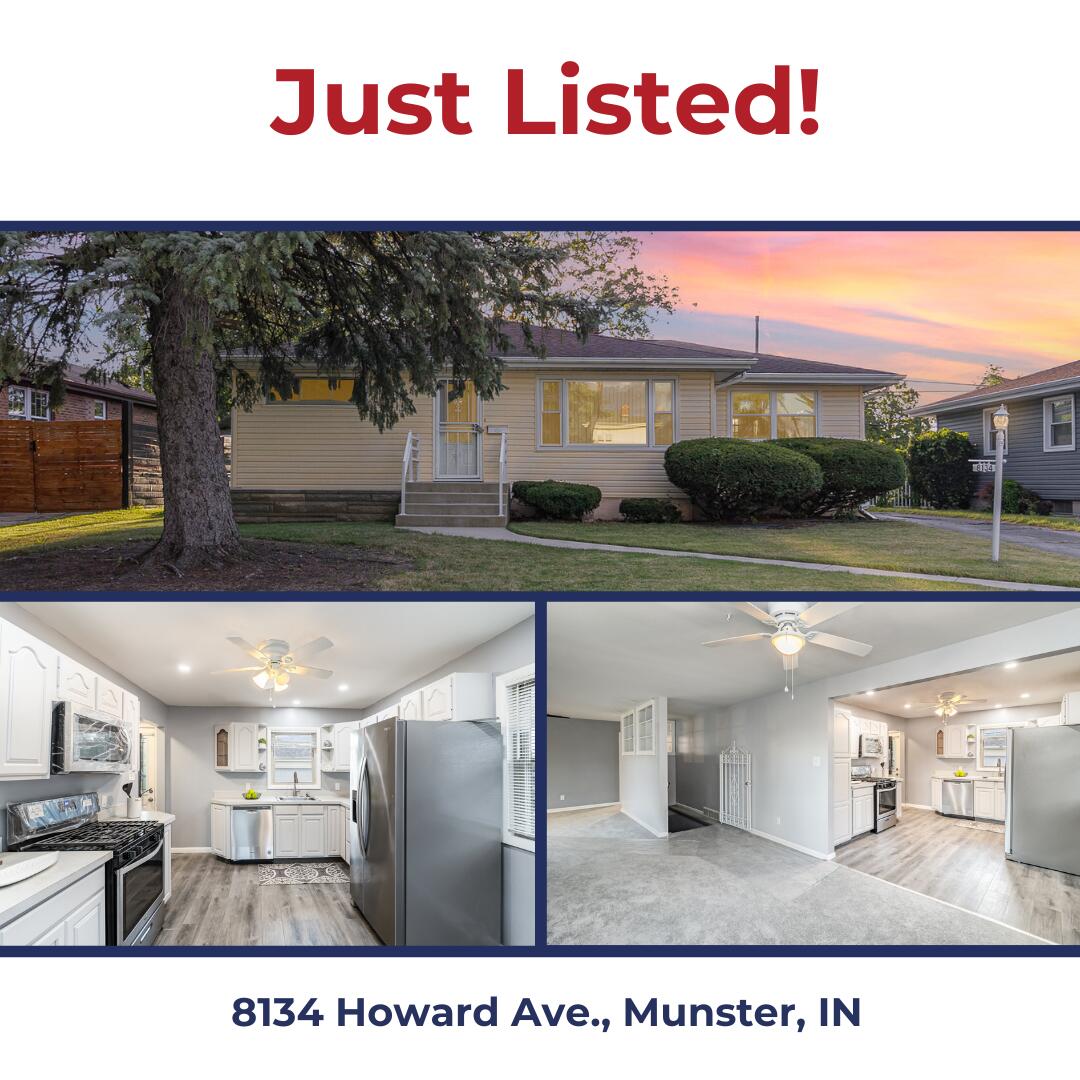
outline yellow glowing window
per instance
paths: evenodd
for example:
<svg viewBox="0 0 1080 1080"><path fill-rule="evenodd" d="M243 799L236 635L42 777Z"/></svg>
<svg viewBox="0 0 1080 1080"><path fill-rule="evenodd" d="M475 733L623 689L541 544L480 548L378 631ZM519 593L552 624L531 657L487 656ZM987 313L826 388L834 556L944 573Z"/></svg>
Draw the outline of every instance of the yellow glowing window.
<svg viewBox="0 0 1080 1080"><path fill-rule="evenodd" d="M814 437L816 433L816 395L812 392L776 392L776 438L795 437Z"/></svg>
<svg viewBox="0 0 1080 1080"><path fill-rule="evenodd" d="M655 381L652 386L653 392L653 444L657 446L670 446L674 440L674 381Z"/></svg>
<svg viewBox="0 0 1080 1080"><path fill-rule="evenodd" d="M732 410L732 436L736 438L757 440L770 438L772 429L771 418L771 397L768 392L748 391L738 391L731 394Z"/></svg>
<svg viewBox="0 0 1080 1080"><path fill-rule="evenodd" d="M541 425L540 440L542 446L559 446L562 442L562 383L556 379L552 381L543 381L541 385Z"/></svg>
<svg viewBox="0 0 1080 1080"><path fill-rule="evenodd" d="M337 402L350 403L355 380L349 378L333 380L327 377L315 377L303 376L296 380L297 385L291 397L284 399L293 402ZM273 389L270 393L270 400L276 402L284 400Z"/></svg>
<svg viewBox="0 0 1080 1080"><path fill-rule="evenodd" d="M813 437L817 434L816 396L813 391L749 391L732 391L731 398L731 437L753 440L793 437Z"/></svg>
<svg viewBox="0 0 1080 1080"><path fill-rule="evenodd" d="M569 381L567 385L568 407L568 441L570 445L648 445L647 412L647 383L643 381Z"/></svg>

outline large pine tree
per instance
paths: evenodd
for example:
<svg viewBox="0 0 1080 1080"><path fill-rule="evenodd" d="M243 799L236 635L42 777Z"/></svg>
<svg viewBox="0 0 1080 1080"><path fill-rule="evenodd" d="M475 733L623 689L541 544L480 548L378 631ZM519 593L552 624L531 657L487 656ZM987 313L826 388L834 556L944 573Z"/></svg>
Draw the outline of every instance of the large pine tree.
<svg viewBox="0 0 1080 1080"><path fill-rule="evenodd" d="M148 371L157 398L165 510L162 538L145 557L183 569L236 557L243 553L231 506L217 422L221 408L246 407L271 390L289 396L296 363L354 380L353 401L360 415L384 429L414 411L412 397L433 394L440 376L473 381L482 397L491 398L501 387L498 351L505 321L514 320L529 328L562 327L583 335L597 330L642 337L653 313L673 308L675 294L665 279L638 267L639 240L627 234L516 232L160 232L0 232L0 378L20 376L62 391L63 372L71 362L91 364L91 374ZM256 371L231 359L240 354L260 357Z"/></svg>

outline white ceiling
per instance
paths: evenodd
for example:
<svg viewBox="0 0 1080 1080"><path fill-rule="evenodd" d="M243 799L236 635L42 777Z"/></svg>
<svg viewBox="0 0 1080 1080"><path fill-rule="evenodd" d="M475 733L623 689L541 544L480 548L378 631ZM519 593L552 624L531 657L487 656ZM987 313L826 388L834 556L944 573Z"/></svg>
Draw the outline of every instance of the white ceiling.
<svg viewBox="0 0 1080 1080"><path fill-rule="evenodd" d="M533 604L514 602L215 602L26 602L20 606L108 666L171 706L265 706L269 695L255 687L249 674L209 675L213 671L255 663L225 638L237 635L256 645L267 638L281 638L296 648L323 635L331 639L335 647L312 657L310 665L334 670L331 678L294 677L293 686L277 696L279 706L364 708L534 615ZM191 666L190 675L177 671L180 663Z"/></svg>
<svg viewBox="0 0 1080 1080"><path fill-rule="evenodd" d="M783 689L783 675L778 656L765 639L705 650L701 641L759 631L763 625L731 605L720 602L653 602L593 602L553 603L548 605L549 713L587 718L616 719L621 711L651 695L667 695L672 712L689 705L726 706ZM894 602L867 601L819 626L821 630L872 644L873 650L865 659L810 645L800 655L799 682L806 683L889 661L1076 608L1076 604L1032 602Z"/></svg>
<svg viewBox="0 0 1080 1080"><path fill-rule="evenodd" d="M1021 662L1011 667L999 664L960 674L838 699L842 702L899 717L933 716L933 706L919 707L920 702L934 701L939 693L946 691L957 692L973 699L986 698L988 703L960 707L960 713L1051 703L1056 707L1065 693L1080 689L1080 651L1073 651Z"/></svg>

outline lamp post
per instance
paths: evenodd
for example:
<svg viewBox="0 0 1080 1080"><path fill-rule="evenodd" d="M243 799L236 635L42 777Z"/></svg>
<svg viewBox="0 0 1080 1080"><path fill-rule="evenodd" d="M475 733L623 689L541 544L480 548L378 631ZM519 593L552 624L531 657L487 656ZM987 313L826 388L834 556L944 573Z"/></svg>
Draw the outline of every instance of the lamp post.
<svg viewBox="0 0 1080 1080"><path fill-rule="evenodd" d="M993 414L993 425L995 433L995 471L993 505L992 546L992 561L997 562L1000 557L1000 536L1004 454L1005 440L1009 422L1009 414L1004 402Z"/></svg>

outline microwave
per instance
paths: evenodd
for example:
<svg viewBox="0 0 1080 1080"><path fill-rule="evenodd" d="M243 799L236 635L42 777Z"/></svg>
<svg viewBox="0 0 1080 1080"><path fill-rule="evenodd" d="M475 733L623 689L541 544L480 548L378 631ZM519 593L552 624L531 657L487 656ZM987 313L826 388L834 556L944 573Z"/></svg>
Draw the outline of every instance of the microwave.
<svg viewBox="0 0 1080 1080"><path fill-rule="evenodd" d="M68 699L54 704L51 772L55 774L86 772L108 772L119 773L132 771L135 762L134 733L127 722L88 708Z"/></svg>
<svg viewBox="0 0 1080 1080"><path fill-rule="evenodd" d="M884 741L881 736L875 735L861 735L859 739L859 752L858 756L861 758L883 758L885 754Z"/></svg>

